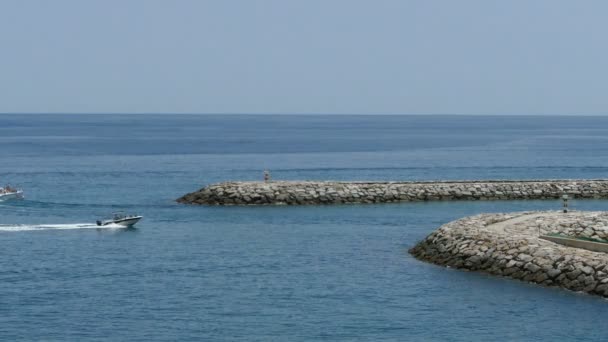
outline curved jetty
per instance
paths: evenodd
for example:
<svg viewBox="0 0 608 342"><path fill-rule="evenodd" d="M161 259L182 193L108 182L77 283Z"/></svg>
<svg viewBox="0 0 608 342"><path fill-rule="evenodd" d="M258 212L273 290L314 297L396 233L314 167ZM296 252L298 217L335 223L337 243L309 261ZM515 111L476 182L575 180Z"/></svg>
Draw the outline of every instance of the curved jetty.
<svg viewBox="0 0 608 342"><path fill-rule="evenodd" d="M592 250L608 250L608 212L575 212L565 213L550 211L552 212L525 212L505 214L483 214L465 218L445 224L409 251L416 258L440 265L462 269L484 272L548 286L553 286L608 297L608 254Z"/></svg>
<svg viewBox="0 0 608 342"><path fill-rule="evenodd" d="M529 180L489 181L441 181L419 182L346 182L324 181L282 181L260 182L228 182L210 185L199 190L185 195L176 201L182 203L208 205L307 205L357 203L379 203L444 200L511 200L534 199L558 199L564 194L568 194L573 198L608 198L608 180Z"/></svg>

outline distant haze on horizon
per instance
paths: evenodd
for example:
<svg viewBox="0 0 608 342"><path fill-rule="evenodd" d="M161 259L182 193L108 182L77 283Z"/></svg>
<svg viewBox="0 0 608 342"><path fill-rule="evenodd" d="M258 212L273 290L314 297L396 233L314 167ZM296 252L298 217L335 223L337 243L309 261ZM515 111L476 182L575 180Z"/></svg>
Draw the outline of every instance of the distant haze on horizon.
<svg viewBox="0 0 608 342"><path fill-rule="evenodd" d="M0 113L228 113L393 114L472 114L607 115L608 49L606 43L608 1L518 0L509 1L369 0L240 0L227 1L183 0L174 2L159 0L53 0L0 1Z"/></svg>

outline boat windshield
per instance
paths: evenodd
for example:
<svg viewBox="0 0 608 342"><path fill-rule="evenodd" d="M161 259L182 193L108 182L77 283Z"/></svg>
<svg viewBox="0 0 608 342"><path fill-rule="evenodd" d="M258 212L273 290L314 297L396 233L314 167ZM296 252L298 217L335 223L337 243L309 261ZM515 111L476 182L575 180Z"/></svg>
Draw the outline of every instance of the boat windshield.
<svg viewBox="0 0 608 342"><path fill-rule="evenodd" d="M138 215L131 214L127 215L127 214L120 213L116 213L114 214L113 215L113 220L119 220L134 217Z"/></svg>

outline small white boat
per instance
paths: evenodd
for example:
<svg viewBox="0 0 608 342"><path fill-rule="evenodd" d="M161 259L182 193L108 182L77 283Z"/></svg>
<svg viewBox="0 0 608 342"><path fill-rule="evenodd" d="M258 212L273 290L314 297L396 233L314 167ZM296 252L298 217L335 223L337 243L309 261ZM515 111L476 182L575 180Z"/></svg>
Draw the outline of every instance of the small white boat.
<svg viewBox="0 0 608 342"><path fill-rule="evenodd" d="M10 200L15 199L22 199L23 197L23 191L20 189L13 188L9 186L5 186L7 187L0 187L0 201Z"/></svg>
<svg viewBox="0 0 608 342"><path fill-rule="evenodd" d="M144 217L140 215L127 215L120 213L115 213L112 218L104 220L97 220L96 222L98 226L119 225L125 227L131 227L133 226Z"/></svg>

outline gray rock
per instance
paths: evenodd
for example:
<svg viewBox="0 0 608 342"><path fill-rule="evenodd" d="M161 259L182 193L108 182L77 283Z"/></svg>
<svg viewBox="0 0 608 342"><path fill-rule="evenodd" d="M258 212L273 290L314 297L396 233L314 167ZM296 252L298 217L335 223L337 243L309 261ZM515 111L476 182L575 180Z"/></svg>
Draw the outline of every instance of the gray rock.
<svg viewBox="0 0 608 342"><path fill-rule="evenodd" d="M260 197L269 199L263 204L283 204L287 200L280 195L301 194L300 200L291 202L303 204L358 203L405 201L453 200L481 199L485 200L504 199L559 198L564 191L586 198L608 198L608 180L584 180L575 182L566 180L540 180L536 181L469 181L459 182L455 181L417 182L314 182L292 181L250 182L229 182L210 185L197 191L183 196L176 201L183 203L218 205L223 205L227 198L232 198L232 202L244 205L251 204L259 204ZM593 234L591 229L584 234Z"/></svg>
<svg viewBox="0 0 608 342"><path fill-rule="evenodd" d="M566 214L555 212L534 212L507 214L482 214L450 222L442 226L409 252L418 258L452 267L483 271L488 273L531 282L547 286L557 286L575 291L581 291L608 297L608 254L594 252L560 245L539 239L538 230L541 226L544 231L557 231L561 234L575 234L574 228L579 226L578 222L585 221L589 227L599 226L599 222L608 221L608 212L574 212ZM419 248L424 246L424 252Z"/></svg>

